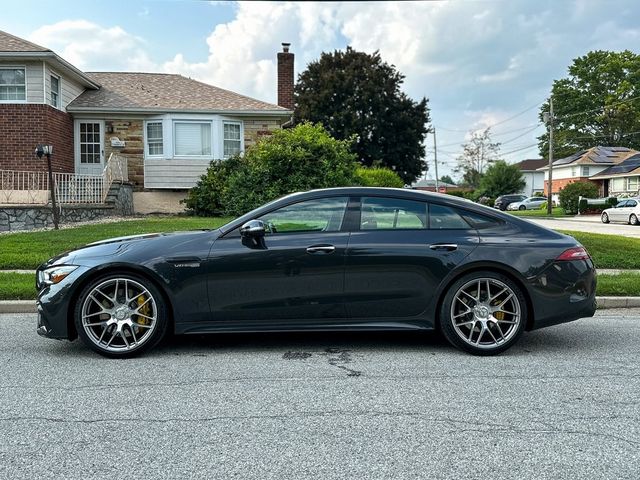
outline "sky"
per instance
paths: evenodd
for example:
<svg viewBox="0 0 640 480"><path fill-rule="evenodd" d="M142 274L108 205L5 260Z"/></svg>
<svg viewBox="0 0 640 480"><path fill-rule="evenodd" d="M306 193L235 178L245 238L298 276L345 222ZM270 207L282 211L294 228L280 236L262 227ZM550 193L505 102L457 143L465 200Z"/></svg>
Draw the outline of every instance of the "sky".
<svg viewBox="0 0 640 480"><path fill-rule="evenodd" d="M501 142L501 156L510 162L539 157L536 139L545 129L538 121L539 106L548 97L553 80L565 77L572 60L592 50L630 50L640 54L640 0L451 0L416 2L213 2L194 0L77 0L1 2L0 29L51 49L84 71L138 71L178 73L269 102L276 102L276 55L283 42L289 42L295 57L296 76L323 52L350 47L370 53L378 50L383 58L405 75L404 91L414 99L428 98L432 123L437 133L439 175L450 174L469 132L490 127L495 141ZM427 139L428 177L433 178L433 135Z"/></svg>

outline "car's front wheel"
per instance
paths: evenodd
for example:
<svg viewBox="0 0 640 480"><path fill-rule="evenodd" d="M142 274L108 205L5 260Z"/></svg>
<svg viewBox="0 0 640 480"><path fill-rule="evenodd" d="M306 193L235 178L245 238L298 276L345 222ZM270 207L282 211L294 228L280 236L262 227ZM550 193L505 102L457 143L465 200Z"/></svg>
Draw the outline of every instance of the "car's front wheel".
<svg viewBox="0 0 640 480"><path fill-rule="evenodd" d="M518 209L521 211L526 210L526 206L522 205L520 205Z"/></svg>
<svg viewBox="0 0 640 480"><path fill-rule="evenodd" d="M608 214L605 212L603 212L601 216L601 221L606 224L610 222L610 220Z"/></svg>
<svg viewBox="0 0 640 480"><path fill-rule="evenodd" d="M165 335L168 323L166 305L159 290L148 279L129 273L121 273L103 276L90 282L81 292L76 303L74 315L75 325L79 336L86 345L102 355L114 358L121 358L137 355L155 346Z"/></svg>
<svg viewBox="0 0 640 480"><path fill-rule="evenodd" d="M444 298L440 311L440 327L447 340L455 346L475 355L494 355L502 352L511 347L523 333L527 319L526 300L520 288L510 279L504 275L488 271L480 271L463 276L451 285Z"/></svg>

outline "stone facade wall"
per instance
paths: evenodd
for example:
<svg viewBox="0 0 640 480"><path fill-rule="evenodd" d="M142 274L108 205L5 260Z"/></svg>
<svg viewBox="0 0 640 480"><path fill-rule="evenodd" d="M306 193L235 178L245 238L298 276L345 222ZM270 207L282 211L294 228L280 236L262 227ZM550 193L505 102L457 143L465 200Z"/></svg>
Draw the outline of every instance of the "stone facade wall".
<svg viewBox="0 0 640 480"><path fill-rule="evenodd" d="M104 205L62 205L60 216L60 223L64 224L95 220L106 217L132 215L134 210L133 205L132 185L126 184L114 184ZM43 206L25 205L23 206L0 206L0 232L32 230L32 229L54 227L51 206Z"/></svg>
<svg viewBox="0 0 640 480"><path fill-rule="evenodd" d="M70 115L51 106L42 104L0 104L0 170L46 171L47 165L46 159L39 160L35 155L35 149L38 144L54 145L54 152L52 159L53 170L60 172L74 172L74 140L73 121Z"/></svg>
<svg viewBox="0 0 640 480"><path fill-rule="evenodd" d="M247 149L258 141L262 137L271 135L275 130L279 130L281 127L280 119L268 118L250 118L243 120L244 126L244 135L245 149Z"/></svg>
<svg viewBox="0 0 640 480"><path fill-rule="evenodd" d="M105 121L105 132L113 132L111 133L105 133L105 160L108 159L111 153L118 153L128 157L128 166L129 180L136 191L142 190L144 186L144 151L143 120L133 119L127 120L109 120ZM110 137L116 137L120 140L125 141L125 148L111 147Z"/></svg>

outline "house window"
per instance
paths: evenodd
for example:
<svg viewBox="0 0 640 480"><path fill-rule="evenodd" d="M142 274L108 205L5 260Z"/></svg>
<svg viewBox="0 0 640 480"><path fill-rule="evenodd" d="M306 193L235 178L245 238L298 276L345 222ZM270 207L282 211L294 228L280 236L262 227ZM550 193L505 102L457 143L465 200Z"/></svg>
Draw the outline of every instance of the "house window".
<svg viewBox="0 0 640 480"><path fill-rule="evenodd" d="M581 169L581 176L584 177L589 177L590 173L589 172L589 167L587 166L582 166Z"/></svg>
<svg viewBox="0 0 640 480"><path fill-rule="evenodd" d="M212 151L211 144L211 122L174 122L174 156L211 156Z"/></svg>
<svg viewBox="0 0 640 480"><path fill-rule="evenodd" d="M639 178L637 177L628 177L627 180L627 190L629 191L633 191L638 190L638 182Z"/></svg>
<svg viewBox="0 0 640 480"><path fill-rule="evenodd" d="M26 101L26 89L25 68L0 68L0 101L6 102L19 101Z"/></svg>
<svg viewBox="0 0 640 480"><path fill-rule="evenodd" d="M225 159L233 155L240 153L241 149L241 125L238 123L230 123L224 122L223 153Z"/></svg>
<svg viewBox="0 0 640 480"><path fill-rule="evenodd" d="M54 108L60 108L60 78L51 74L50 79L50 103Z"/></svg>
<svg viewBox="0 0 640 480"><path fill-rule="evenodd" d="M576 177L577 175L577 169L576 167L572 167L571 171L571 175L572 177Z"/></svg>
<svg viewBox="0 0 640 480"><path fill-rule="evenodd" d="M146 130L147 136L147 151L149 156L163 156L163 129L162 122L148 122Z"/></svg>
<svg viewBox="0 0 640 480"><path fill-rule="evenodd" d="M621 192L625 191L625 179L623 178L613 178L611 182L611 190L615 192Z"/></svg>

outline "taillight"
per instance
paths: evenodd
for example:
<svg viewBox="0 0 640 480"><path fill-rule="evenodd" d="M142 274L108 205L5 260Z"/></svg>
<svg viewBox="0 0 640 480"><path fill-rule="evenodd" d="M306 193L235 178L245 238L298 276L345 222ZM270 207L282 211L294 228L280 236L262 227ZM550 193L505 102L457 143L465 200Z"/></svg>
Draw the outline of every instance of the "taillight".
<svg viewBox="0 0 640 480"><path fill-rule="evenodd" d="M579 246L577 247L573 247L566 250L555 259L561 261L584 260L591 258L588 253L584 247Z"/></svg>

